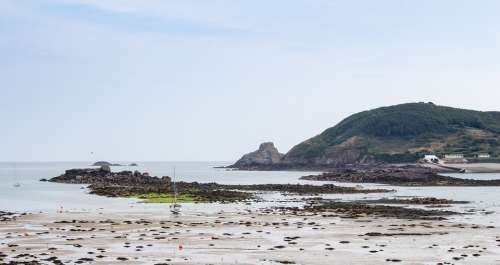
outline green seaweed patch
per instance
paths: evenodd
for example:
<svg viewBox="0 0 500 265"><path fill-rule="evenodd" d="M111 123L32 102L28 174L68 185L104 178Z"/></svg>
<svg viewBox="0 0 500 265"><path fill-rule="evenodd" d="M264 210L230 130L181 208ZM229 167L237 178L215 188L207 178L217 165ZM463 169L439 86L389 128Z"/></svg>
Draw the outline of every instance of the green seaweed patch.
<svg viewBox="0 0 500 265"><path fill-rule="evenodd" d="M206 200L203 198L189 194L181 194L177 195L177 199L172 193L148 193L146 194L134 195L130 197L140 199L142 203L172 203L176 202L181 203L187 203L202 202Z"/></svg>

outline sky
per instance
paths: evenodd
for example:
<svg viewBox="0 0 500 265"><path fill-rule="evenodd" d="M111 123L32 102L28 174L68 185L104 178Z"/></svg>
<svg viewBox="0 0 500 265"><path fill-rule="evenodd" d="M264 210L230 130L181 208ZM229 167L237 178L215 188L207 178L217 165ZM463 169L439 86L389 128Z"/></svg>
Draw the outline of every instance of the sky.
<svg viewBox="0 0 500 265"><path fill-rule="evenodd" d="M416 1L394 0L351 0L347 1L319 0L148 0L0 0L0 161L233 161L245 153L256 149L261 142L273 141L281 153L334 125L353 113L378 107L409 102L426 102L471 109L500 111L500 1L422 0Z"/></svg>

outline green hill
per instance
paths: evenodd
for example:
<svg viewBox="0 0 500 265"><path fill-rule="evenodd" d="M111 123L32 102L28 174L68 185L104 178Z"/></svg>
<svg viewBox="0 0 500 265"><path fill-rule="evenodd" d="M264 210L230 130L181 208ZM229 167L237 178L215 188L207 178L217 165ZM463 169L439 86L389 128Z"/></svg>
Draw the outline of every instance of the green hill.
<svg viewBox="0 0 500 265"><path fill-rule="evenodd" d="M431 103L409 103L364 111L353 115L345 119L335 126L328 129L319 135L303 142L294 147L284 156L282 163L298 165L332 165L361 162L379 161L390 162L414 162L424 154L431 153L439 154L452 153L462 153L468 157L478 153L488 153L494 156L500 155L500 112L482 112L435 105Z"/></svg>

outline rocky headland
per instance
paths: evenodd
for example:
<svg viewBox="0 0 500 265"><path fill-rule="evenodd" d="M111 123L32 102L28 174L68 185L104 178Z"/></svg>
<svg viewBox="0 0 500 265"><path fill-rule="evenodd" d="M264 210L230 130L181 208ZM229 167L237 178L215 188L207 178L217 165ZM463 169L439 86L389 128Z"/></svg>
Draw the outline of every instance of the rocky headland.
<svg viewBox="0 0 500 265"><path fill-rule="evenodd" d="M321 133L296 145L290 150L284 154L280 153L272 143L265 143L256 151L245 155L230 167L242 170L327 170L346 167L351 165L406 164L416 164L426 155L431 154L443 156L447 154L459 153L474 162L487 161L476 158L478 154L490 154L493 162L500 153L500 112L486 112L439 106L432 103L408 103L364 111L351 115L336 125L327 129ZM455 170L443 167L439 170L446 171Z"/></svg>

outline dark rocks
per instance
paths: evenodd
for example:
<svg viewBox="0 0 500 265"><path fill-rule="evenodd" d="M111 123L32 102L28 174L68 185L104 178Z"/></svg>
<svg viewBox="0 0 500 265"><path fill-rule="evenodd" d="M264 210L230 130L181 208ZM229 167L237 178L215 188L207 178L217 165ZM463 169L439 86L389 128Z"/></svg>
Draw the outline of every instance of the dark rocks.
<svg viewBox="0 0 500 265"><path fill-rule="evenodd" d="M457 201L446 199L441 199L433 197L413 197L415 198L407 199L392 199L384 198L376 200L367 200L357 201L359 202L366 203L389 204L398 204L419 205L436 205L459 204L466 204L470 202L466 201Z"/></svg>
<svg viewBox="0 0 500 265"><path fill-rule="evenodd" d="M134 171L110 172L108 166L103 166L98 169L74 169L68 170L62 175L48 180L52 182L75 184L89 184L90 193L103 196L114 197L122 197L137 196L143 194L172 194L171 178L167 176L160 178L156 177L152 177L147 173L142 173L138 171ZM252 193L243 192L226 189L222 186L214 183L203 184L195 182L191 183L183 182L178 182L176 185L179 195L185 194L197 199L197 201L211 201L228 202L246 200L252 198Z"/></svg>
<svg viewBox="0 0 500 265"><path fill-rule="evenodd" d="M227 189L232 189L254 191L273 191L286 193L307 194L342 194L365 193L378 193L391 192L394 190L380 189L362 189L354 187L348 187L338 186L331 184L327 184L319 186L317 185L291 184L256 184L252 185L219 185Z"/></svg>
<svg viewBox="0 0 500 265"><path fill-rule="evenodd" d="M134 184L135 185L141 184L146 185L151 185L170 184L170 177L162 177L161 179L157 177L152 177L147 173L142 173L138 171L131 171L111 172L109 166L103 166L98 169L74 169L66 170L64 174L49 180L51 182L74 184L101 184L103 183L121 185L125 186Z"/></svg>
<svg viewBox="0 0 500 265"><path fill-rule="evenodd" d="M365 168L355 167L335 169L323 174L306 176L302 177L303 180L330 181L362 183L377 183L401 186L500 186L500 180L481 180L465 179L445 176L441 176L432 169L415 165L398 166L384 165L380 165L375 167L367 167Z"/></svg>
<svg viewBox="0 0 500 265"><path fill-rule="evenodd" d="M105 172L110 173L111 171L111 170L110 166L106 165L104 165L100 167L100 170Z"/></svg>
<svg viewBox="0 0 500 265"><path fill-rule="evenodd" d="M435 210L430 210L380 205L370 205L362 203L352 202L334 202L325 200L325 201L309 205L302 208L281 208L285 210L300 212L308 212L320 214L326 212L339 214L341 216L345 218L357 218L367 216L372 216L388 218L393 218L415 220L445 220L444 216L456 215L460 213L456 212Z"/></svg>
<svg viewBox="0 0 500 265"><path fill-rule="evenodd" d="M19 214L18 214L11 212L0 211L0 222L11 221L16 219Z"/></svg>
<svg viewBox="0 0 500 265"><path fill-rule="evenodd" d="M114 197L121 196L125 196L138 193L161 192L170 192L171 188L171 181L170 177L165 177L159 178L150 176L146 173L140 173L139 171L131 172L133 171L111 172L109 166L102 166L98 169L74 169L66 170L65 174L51 179L48 181L53 182L75 184L90 184L89 189L95 194Z"/></svg>

